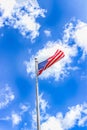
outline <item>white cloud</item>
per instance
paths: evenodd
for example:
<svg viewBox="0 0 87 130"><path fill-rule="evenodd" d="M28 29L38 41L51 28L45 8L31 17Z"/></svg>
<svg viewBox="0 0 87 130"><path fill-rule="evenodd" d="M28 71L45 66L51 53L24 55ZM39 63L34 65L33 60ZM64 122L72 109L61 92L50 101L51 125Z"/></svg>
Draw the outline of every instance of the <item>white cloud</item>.
<svg viewBox="0 0 87 130"><path fill-rule="evenodd" d="M47 37L51 36L51 31L47 30L44 30L44 32Z"/></svg>
<svg viewBox="0 0 87 130"><path fill-rule="evenodd" d="M41 129L44 130L55 130L53 129L58 130L68 130L76 126L82 126L80 127L85 126L87 125L87 113L84 113L84 111L87 111L87 104L80 104L82 105L77 105L69 108L69 111L65 114L64 118L62 113L57 113L56 116L49 116L49 117L46 121L41 124Z"/></svg>
<svg viewBox="0 0 87 130"><path fill-rule="evenodd" d="M71 22L67 24L66 24L64 32L63 42L68 44L70 39L73 39L74 40L77 47L81 47L80 48L83 52L82 58L84 59L87 54L87 35L86 37L87 31L87 23L83 22L79 20L75 21L78 22L76 24L72 22Z"/></svg>
<svg viewBox="0 0 87 130"><path fill-rule="evenodd" d="M49 116L46 112L46 111L49 107L48 102L44 99L43 98L43 94L44 93L40 94L39 99L40 112L40 120L43 121L47 119L48 119Z"/></svg>
<svg viewBox="0 0 87 130"><path fill-rule="evenodd" d="M64 130L61 128L61 124L59 120L54 117L48 117L50 118L46 121L48 122L43 123L41 127L42 130Z"/></svg>
<svg viewBox="0 0 87 130"><path fill-rule="evenodd" d="M20 104L20 109L22 109L18 112L12 112L11 115L10 119L12 122L13 126L18 125L19 125L19 123L23 120L22 116L26 113L24 112L28 112L30 107L27 103L27 105L23 104Z"/></svg>
<svg viewBox="0 0 87 130"><path fill-rule="evenodd" d="M87 34L86 36L87 32L87 23L86 23L79 21L78 22L78 23L75 29L75 32L74 37L76 42L78 46L82 48L85 52L86 51L87 54Z"/></svg>
<svg viewBox="0 0 87 130"><path fill-rule="evenodd" d="M69 107L67 112L66 112L64 116L64 114L60 112L56 113L56 115L52 115L52 112L51 115L49 110L49 115L47 112L48 104L47 101L41 96L41 105L40 109L43 111L40 113L41 119L41 130L55 130L53 129L58 130L68 130L75 127L75 126L82 127L87 126L87 103L79 104L75 106ZM12 111L11 116L7 116L4 118L0 118L0 120L11 121L12 121L13 126L20 125L18 124L22 121L22 117L21 112L17 113L18 112L13 112ZM35 130L36 128L36 110L33 110L31 116L32 114L32 130ZM25 127L21 128L23 129L27 128L27 123L26 123ZM24 111L25 108L23 104L23 107L20 108L23 108ZM44 109L43 107L44 105L42 104L47 104L47 105L45 105ZM43 102L45 103L42 103Z"/></svg>
<svg viewBox="0 0 87 130"><path fill-rule="evenodd" d="M1 14L2 14L0 18L0 27L7 25L12 26L14 28L15 28L19 29L20 33L25 36L30 37L32 41L37 36L39 35L38 29L39 31L40 25L40 24L36 22L36 18L40 16L44 17L44 10L40 8L38 3L37 0L26 0L26 2L24 2L21 0L0 0L0 6Z"/></svg>
<svg viewBox="0 0 87 130"><path fill-rule="evenodd" d="M60 41L55 41L57 42L48 42L43 49L39 50L36 54L36 55L31 57L30 61L26 61L25 63L27 68L27 73L30 73L32 77L34 76L34 72L35 72L34 68L35 68L34 58L36 57L38 58L38 62L40 62L46 59L55 53L57 49L61 49L65 54L65 57L58 62L56 63L51 67L45 71L41 74L40 78L46 78L53 77L57 80L60 80L58 79L65 77L63 76L67 76L68 72L69 69L73 69L75 68L71 66L71 64L73 61L73 56L74 58L77 54L77 49L75 45L72 46L72 47L66 44L64 44ZM76 66L75 67L76 69Z"/></svg>
<svg viewBox="0 0 87 130"><path fill-rule="evenodd" d="M44 98L43 100L43 96L41 93L40 97L41 101L40 99L40 116L41 126L41 130L55 130L53 129L58 130L68 130L75 127L76 126L80 127L87 126L87 103L79 104L75 106L69 107L67 113L66 111L65 115L61 112L59 112L54 115L53 116L51 112L51 115L49 110L49 115L47 112L48 106L49 106L47 101ZM35 130L36 128L36 109L32 111L32 129ZM48 105L43 105L43 104L47 104ZM44 108L43 110L43 106L45 106ZM43 102L45 103L42 103Z"/></svg>
<svg viewBox="0 0 87 130"><path fill-rule="evenodd" d="M21 108L24 112L28 110L28 106L24 105L22 105Z"/></svg>
<svg viewBox="0 0 87 130"><path fill-rule="evenodd" d="M82 126L82 127L86 125L87 127L87 115L84 117L80 120L79 119L78 126ZM86 124L85 125L85 123L86 123Z"/></svg>
<svg viewBox="0 0 87 130"><path fill-rule="evenodd" d="M4 0L0 0L0 7L2 11L3 17L3 18L10 17L11 17L11 15L13 11L14 5L15 7L16 1L14 0L6 0L8 1ZM10 6L9 7L9 5L10 5Z"/></svg>
<svg viewBox="0 0 87 130"><path fill-rule="evenodd" d="M12 120L13 126L18 125L20 123L22 119L20 115L16 113L13 113L11 119L12 117Z"/></svg>
<svg viewBox="0 0 87 130"><path fill-rule="evenodd" d="M1 109L7 106L10 102L14 100L15 97L11 89L8 85L4 85L6 86L2 88L1 86L0 89L0 109Z"/></svg>
<svg viewBox="0 0 87 130"><path fill-rule="evenodd" d="M4 117L0 118L1 121L11 121L13 126L19 125L19 124L22 120L22 118L20 114L21 113L12 112L11 115Z"/></svg>
<svg viewBox="0 0 87 130"><path fill-rule="evenodd" d="M40 121L43 121L49 118L47 117L49 116L46 112L47 108L49 108L48 102L47 101L43 99L43 94L40 94L39 97L39 101L40 115ZM36 113L36 109L34 109L31 114L32 116L32 128L33 130L36 129L36 125L37 127L36 122L36 115L37 117Z"/></svg>
<svg viewBox="0 0 87 130"><path fill-rule="evenodd" d="M36 114L36 109L34 109L31 114L32 116L32 129L35 130L37 125L36 122L36 117L37 119Z"/></svg>
<svg viewBox="0 0 87 130"><path fill-rule="evenodd" d="M27 104L28 105L24 104L21 104L20 106L21 110L20 114L22 115L29 110L30 106Z"/></svg>
<svg viewBox="0 0 87 130"><path fill-rule="evenodd" d="M76 121L81 120L81 115L84 109L84 104L83 106L81 105L76 105L76 106L69 108L69 110L66 114L63 120L63 125L64 129L68 129L71 128L76 125ZM87 108L87 105L86 106Z"/></svg>
<svg viewBox="0 0 87 130"><path fill-rule="evenodd" d="M73 32L74 26L72 22L68 23L65 25L63 40L63 44L64 43L68 44L69 40L69 39L73 37Z"/></svg>
<svg viewBox="0 0 87 130"><path fill-rule="evenodd" d="M7 121L8 123L8 121L12 122L13 127L15 127L15 126L20 124L20 123L23 119L23 117L26 111L27 112L28 112L30 107L27 103L27 105L23 104L20 104L20 109L22 109L18 111L19 107L17 108L17 112L15 111L10 112L8 116L4 117L0 117L0 120L3 121Z"/></svg>
<svg viewBox="0 0 87 130"><path fill-rule="evenodd" d="M87 54L87 35L86 37L87 31L87 23L86 23L79 21L78 22L78 23L75 29L74 36L75 41L78 47L80 47L83 51L82 59L84 59Z"/></svg>
<svg viewBox="0 0 87 130"><path fill-rule="evenodd" d="M43 94L40 94L39 98L39 102L41 111L46 112L46 110L49 106L48 107L48 102L42 98L43 96Z"/></svg>

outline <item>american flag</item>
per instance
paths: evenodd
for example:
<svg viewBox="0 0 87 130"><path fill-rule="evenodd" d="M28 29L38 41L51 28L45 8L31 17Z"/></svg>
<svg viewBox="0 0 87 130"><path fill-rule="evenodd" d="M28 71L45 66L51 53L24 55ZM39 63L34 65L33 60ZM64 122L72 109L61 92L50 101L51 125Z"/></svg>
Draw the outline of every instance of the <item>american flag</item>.
<svg viewBox="0 0 87 130"><path fill-rule="evenodd" d="M50 57L44 61L43 61L38 64L38 76L45 70L51 66L56 62L63 58L65 56L64 52L58 49L55 53L55 54Z"/></svg>

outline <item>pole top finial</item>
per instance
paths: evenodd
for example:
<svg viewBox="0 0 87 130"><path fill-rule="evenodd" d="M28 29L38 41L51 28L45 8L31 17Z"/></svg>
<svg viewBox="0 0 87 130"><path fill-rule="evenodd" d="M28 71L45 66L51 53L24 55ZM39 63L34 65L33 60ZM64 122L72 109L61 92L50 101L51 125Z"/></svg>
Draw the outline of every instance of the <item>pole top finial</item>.
<svg viewBox="0 0 87 130"><path fill-rule="evenodd" d="M37 61L37 58L35 56L35 61Z"/></svg>

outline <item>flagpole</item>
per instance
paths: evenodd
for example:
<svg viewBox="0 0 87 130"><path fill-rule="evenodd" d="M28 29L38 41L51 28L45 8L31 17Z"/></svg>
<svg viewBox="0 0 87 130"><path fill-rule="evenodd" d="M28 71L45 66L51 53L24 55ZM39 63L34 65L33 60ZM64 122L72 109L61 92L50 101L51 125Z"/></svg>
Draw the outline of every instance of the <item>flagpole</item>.
<svg viewBox="0 0 87 130"><path fill-rule="evenodd" d="M35 65L36 79L36 108L37 122L37 130L40 130L40 115L39 102L39 94L38 81L38 75L37 77L38 69L38 61L36 57L35 59Z"/></svg>

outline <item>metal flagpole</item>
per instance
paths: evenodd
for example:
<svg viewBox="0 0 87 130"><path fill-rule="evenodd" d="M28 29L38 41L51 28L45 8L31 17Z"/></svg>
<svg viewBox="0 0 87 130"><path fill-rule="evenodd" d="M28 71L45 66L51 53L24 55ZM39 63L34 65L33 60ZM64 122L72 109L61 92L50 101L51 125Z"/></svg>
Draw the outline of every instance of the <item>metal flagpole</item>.
<svg viewBox="0 0 87 130"><path fill-rule="evenodd" d="M38 81L38 75L37 77L38 69L38 61L36 57L35 59L35 65L36 79L36 107L37 121L37 130L40 130L40 115L39 102L39 94Z"/></svg>

